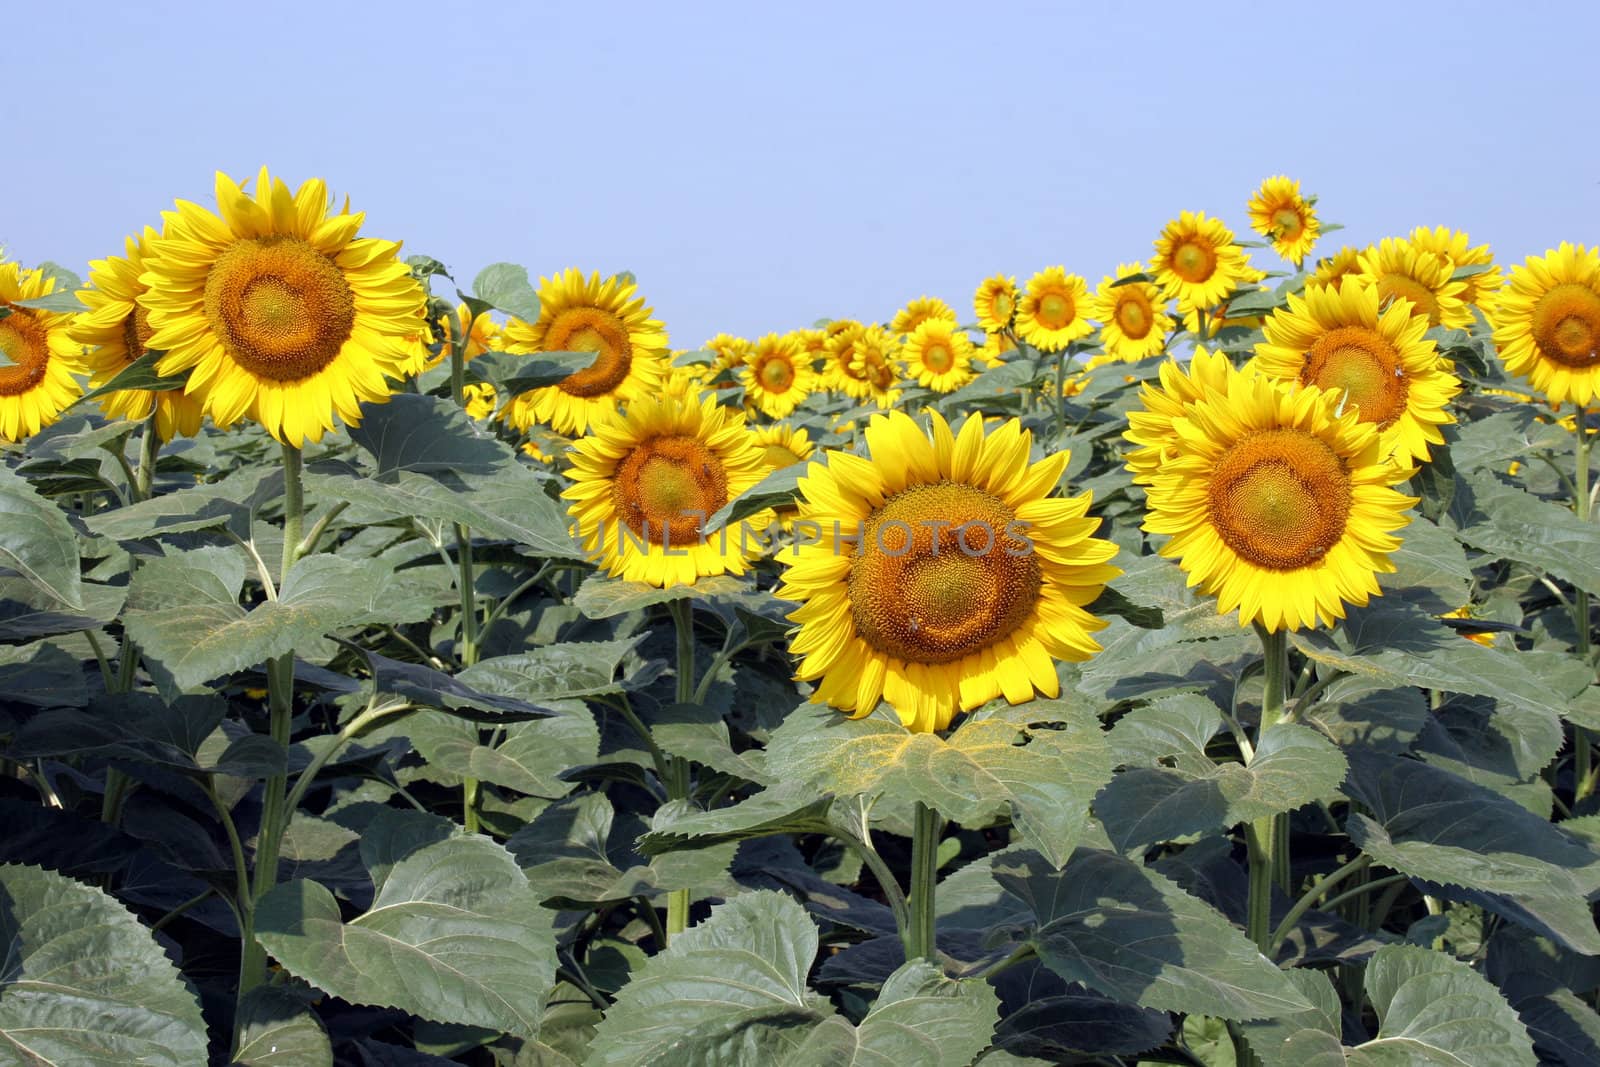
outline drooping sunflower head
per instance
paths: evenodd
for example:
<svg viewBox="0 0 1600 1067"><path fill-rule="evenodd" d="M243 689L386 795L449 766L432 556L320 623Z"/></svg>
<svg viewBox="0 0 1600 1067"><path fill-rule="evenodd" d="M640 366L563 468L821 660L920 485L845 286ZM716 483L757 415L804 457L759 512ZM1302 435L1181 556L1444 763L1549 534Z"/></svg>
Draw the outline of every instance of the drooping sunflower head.
<svg viewBox="0 0 1600 1067"><path fill-rule="evenodd" d="M895 315L890 324L890 332L898 336L910 336L922 323L932 320L944 321L954 325L959 321L956 312L938 297L923 296L911 301Z"/></svg>
<svg viewBox="0 0 1600 1067"><path fill-rule="evenodd" d="M1320 224L1312 205L1299 193L1299 182L1284 176L1274 176L1265 180L1252 196L1248 205L1252 230L1270 239L1276 252L1284 259L1299 267L1314 246L1320 233Z"/></svg>
<svg viewBox="0 0 1600 1067"><path fill-rule="evenodd" d="M761 449L747 430L743 414L718 405L712 397L697 402L644 396L598 422L570 449L572 483L563 491L584 547L609 574L661 587L692 584L697 578L727 573L742 574L762 547L755 532L771 518L768 512L711 534L703 533L708 519L733 498L758 482L768 471Z"/></svg>
<svg viewBox="0 0 1600 1067"><path fill-rule="evenodd" d="M618 405L658 391L666 372L667 333L638 292L636 283L620 275L602 279L597 271L585 278L581 271L572 269L539 283L540 314L532 324L512 317L502 331L507 351L523 354L546 352L593 352L594 362L555 384L523 392L507 403L503 417L524 431L541 422L564 434L582 433L591 422L612 412Z"/></svg>
<svg viewBox="0 0 1600 1067"><path fill-rule="evenodd" d="M1217 598L1219 614L1238 610L1241 625L1259 623L1270 632L1328 625L1343 617L1348 603L1363 605L1380 592L1375 575L1396 569L1388 557L1401 543L1393 532L1410 521L1405 512L1417 501L1391 488L1413 472L1385 460L1375 426L1360 422L1352 409L1339 414L1339 396L1312 386L1288 386L1259 374L1228 368L1223 389L1208 387L1171 422L1174 445L1147 485L1146 531L1169 536L1159 554L1177 560L1192 585Z"/></svg>
<svg viewBox="0 0 1600 1067"><path fill-rule="evenodd" d="M756 344L743 369L741 378L746 390L746 401L771 418L782 418L790 414L815 389L815 378L810 359L793 334L767 334Z"/></svg>
<svg viewBox="0 0 1600 1067"><path fill-rule="evenodd" d="M75 316L69 334L72 340L90 350L91 388L100 388L142 356L151 333L147 310L137 303L147 287L141 281L146 253L159 236L154 229L147 226L141 236L126 238L125 256L92 261L88 287L79 291L79 298L89 309ZM200 400L179 390L162 391L124 390L102 395L97 401L108 419L145 420L155 411L157 436L164 441L197 434L204 416Z"/></svg>
<svg viewBox="0 0 1600 1067"><path fill-rule="evenodd" d="M39 269L24 270L15 262L0 262L0 306L9 313L0 320L0 440L21 441L56 421L62 411L83 393L73 375L88 373L90 367L84 357L82 345L70 338L72 315L18 306L16 302L40 299L55 290L55 279Z"/></svg>
<svg viewBox="0 0 1600 1067"><path fill-rule="evenodd" d="M1471 310L1465 302L1466 282L1451 277L1453 269L1447 261L1414 245L1403 238L1384 238L1378 245L1370 247L1360 255L1361 277L1376 287L1384 304L1399 299L1410 301L1432 326L1465 329L1472 324Z"/></svg>
<svg viewBox="0 0 1600 1067"><path fill-rule="evenodd" d="M1182 211L1178 219L1169 222L1155 242L1155 252L1152 262L1156 278L1168 298L1177 299L1181 310L1213 308L1241 285L1259 280L1262 275L1250 266L1246 252L1235 243L1234 234L1221 221L1199 213Z"/></svg>
<svg viewBox="0 0 1600 1067"><path fill-rule="evenodd" d="M345 208L334 213L325 183L313 178L294 191L262 167L250 194L220 171L215 178L218 215L185 200L163 214L164 230L147 252L139 304L149 310L147 348L165 352L156 369L166 377L190 369L186 392L198 398L217 426L226 427L250 416L280 441L293 447L316 441L340 419L351 425L360 422L360 404L386 401L392 389L390 381L413 369L424 316L424 292L399 257L399 243L356 237L364 217Z"/></svg>
<svg viewBox="0 0 1600 1067"><path fill-rule="evenodd" d="M1015 278L997 273L980 283L974 295L974 309L978 324L988 333L992 334L1007 329L1013 321L1019 295Z"/></svg>
<svg viewBox="0 0 1600 1067"><path fill-rule="evenodd" d="M1023 341L1045 351L1058 351L1092 332L1093 326L1088 317L1088 294L1086 282L1080 275L1066 273L1063 267L1057 266L1036 273L1030 280L1017 308L1016 331Z"/></svg>
<svg viewBox="0 0 1600 1067"><path fill-rule="evenodd" d="M975 376L972 364L976 351L968 334L956 324L945 320L930 320L919 325L912 333L902 350L909 376L922 386L940 393L950 393L969 383Z"/></svg>
<svg viewBox="0 0 1600 1067"><path fill-rule="evenodd" d="M1493 314L1494 340L1508 372L1525 378L1554 405L1570 402L1587 406L1600 392L1600 250L1564 242L1560 247L1513 267L1508 284L1499 296Z"/></svg>
<svg viewBox="0 0 1600 1067"><path fill-rule="evenodd" d="M1340 395L1361 422L1371 424L1380 432L1381 452L1406 467L1429 458L1429 446L1444 444L1440 426L1456 421L1448 405L1462 387L1459 380L1439 356L1434 341L1425 336L1429 321L1402 298L1383 305L1378 289L1361 277L1347 277L1338 288L1309 285L1303 297L1291 293L1287 307L1272 312L1264 326L1265 340L1255 346L1255 367L1276 380L1316 386Z"/></svg>
<svg viewBox="0 0 1600 1067"><path fill-rule="evenodd" d="M1317 265L1309 282L1322 285L1337 287L1345 276L1359 276L1362 272L1359 260L1364 250L1348 246L1342 246L1334 255L1322 258Z"/></svg>
<svg viewBox="0 0 1600 1067"><path fill-rule="evenodd" d="M1186 364L1168 358L1159 368L1159 385L1147 382L1141 385L1140 398L1142 408L1128 412L1129 428L1122 435L1136 446L1126 457L1125 462L1135 483L1149 485L1178 444L1174 436L1173 421L1209 390L1225 388L1234 367L1223 351L1210 352L1198 345Z"/></svg>
<svg viewBox="0 0 1600 1067"><path fill-rule="evenodd" d="M900 363L901 347L896 337L881 326L875 324L863 329L853 345L850 366L850 376L863 387L859 399L872 399L881 410L891 408L900 397Z"/></svg>
<svg viewBox="0 0 1600 1067"><path fill-rule="evenodd" d="M801 604L789 617L800 625L790 649L801 658L796 677L817 684L813 698L860 717L886 699L910 731L944 730L956 714L1003 695L1012 704L1060 692L1054 660L1082 661L1100 649L1090 634L1106 624L1083 609L1119 571L1110 564L1117 547L1092 536L1099 522L1086 514L1091 497L1051 498L1066 466L1065 452L1031 463L1031 435L1013 418L986 435L981 415L971 415L956 433L937 413L930 414L931 434L902 412L873 418L866 431L868 457L830 451L826 464L812 463L800 484L802 500L796 526L819 534L782 553L787 568L777 595Z"/></svg>
<svg viewBox="0 0 1600 1067"><path fill-rule="evenodd" d="M1481 308L1487 314L1492 311L1493 303L1503 284L1503 276L1488 244L1471 246L1468 234L1442 226L1431 228L1419 225L1407 238L1415 248L1439 257L1454 272L1466 269L1476 271L1460 279L1464 284L1462 299L1467 303Z"/></svg>
<svg viewBox="0 0 1600 1067"><path fill-rule="evenodd" d="M1103 278L1087 313L1089 317L1101 322L1101 339L1107 355L1119 360L1133 362L1156 354L1163 350L1171 320L1165 309L1167 299L1153 282L1134 279L1145 271L1142 263L1118 265L1116 275Z"/></svg>

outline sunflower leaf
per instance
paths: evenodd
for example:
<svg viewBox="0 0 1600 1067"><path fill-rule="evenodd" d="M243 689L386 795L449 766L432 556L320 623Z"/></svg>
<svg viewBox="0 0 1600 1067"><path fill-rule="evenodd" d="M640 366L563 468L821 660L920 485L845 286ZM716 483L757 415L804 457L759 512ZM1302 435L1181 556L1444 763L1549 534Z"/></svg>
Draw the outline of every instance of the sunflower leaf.
<svg viewBox="0 0 1600 1067"><path fill-rule="evenodd" d="M537 293L531 283L527 269L514 263L498 262L487 266L480 271L471 284L475 298L492 307L531 323L538 319L540 312L540 303Z"/></svg>
<svg viewBox="0 0 1600 1067"><path fill-rule="evenodd" d="M721 597L735 598L753 589L749 581L729 575L719 575L700 578L692 584L660 588L642 583L609 578L599 574L593 574L585 579L572 599L572 603L586 616L593 619L603 619L679 599L712 600Z"/></svg>
<svg viewBox="0 0 1600 1067"><path fill-rule="evenodd" d="M702 527L703 535L709 536L732 524L769 508L787 507L794 505L798 491L798 480L805 476L808 464L801 462L773 471L712 514Z"/></svg>
<svg viewBox="0 0 1600 1067"><path fill-rule="evenodd" d="M350 438L374 457L380 479L396 471L447 472L459 474L493 474L516 462L512 450L470 420L461 408L444 398L400 392L383 403L363 405L361 425L349 428Z"/></svg>
<svg viewBox="0 0 1600 1067"><path fill-rule="evenodd" d="M36 587L72 609L84 608L77 538L65 515L55 504L41 496L29 483L8 468L0 467L0 565L15 571Z"/></svg>
<svg viewBox="0 0 1600 1067"><path fill-rule="evenodd" d="M0 978L0 1057L8 1062L53 1067L120 1067L132 1063L179 1067L207 1062L207 1033L195 996L148 930L118 902L98 890L51 871L29 866L0 865L0 939L9 949L4 974Z"/></svg>
<svg viewBox="0 0 1600 1067"><path fill-rule="evenodd" d="M763 791L734 805L709 811L698 811L686 802L672 802L659 809L652 820L651 830L640 838L637 848L645 856L778 834L797 833L828 833L833 829L828 816L834 800L831 796L818 797L813 789L793 784L784 784Z"/></svg>
<svg viewBox="0 0 1600 1067"><path fill-rule="evenodd" d="M795 1053L781 1062L781 1067L811 1067L824 1064L834 1067L874 1067L885 1064L966 1067L989 1043L994 1031L999 1000L992 987L984 980L951 980L929 962L918 960L904 964L885 980L877 1000L857 1027L835 1015L813 1029Z"/></svg>
<svg viewBox="0 0 1600 1067"><path fill-rule="evenodd" d="M166 353L148 350L102 385L86 393L73 402L73 406L98 399L110 393L133 390L155 392L174 391L184 389L191 373L187 371L168 377L160 375L156 369L156 364Z"/></svg>
<svg viewBox="0 0 1600 1067"><path fill-rule="evenodd" d="M431 764L461 777L470 777L531 796L556 799L568 794L574 786L559 776L569 768L593 763L598 758L599 732L592 715L584 709L579 713L495 726L500 741L492 745L481 742L479 725L443 712L423 712L412 716L395 731L409 736L419 753Z"/></svg>
<svg viewBox="0 0 1600 1067"><path fill-rule="evenodd" d="M260 986L253 990L241 1001L236 1025L239 1031L239 1047L229 1067L331 1067L333 1060L331 1044L316 1015L301 998L284 988L276 986Z"/></svg>
<svg viewBox="0 0 1600 1067"><path fill-rule="evenodd" d="M1500 558L1515 560L1558 577L1593 594L1600 595L1600 524L1580 519L1569 510L1503 483L1489 471L1478 471L1457 480L1455 497L1442 522L1453 527L1455 535L1466 545Z"/></svg>

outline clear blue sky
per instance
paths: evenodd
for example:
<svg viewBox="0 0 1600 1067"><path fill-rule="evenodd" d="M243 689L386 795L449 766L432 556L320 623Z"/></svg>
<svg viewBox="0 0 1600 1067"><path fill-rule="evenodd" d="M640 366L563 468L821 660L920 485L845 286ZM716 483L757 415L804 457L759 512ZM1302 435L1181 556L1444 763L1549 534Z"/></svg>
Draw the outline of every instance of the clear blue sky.
<svg viewBox="0 0 1600 1067"><path fill-rule="evenodd" d="M292 183L317 175L367 213L367 231L444 260L461 280L498 259L523 263L535 277L568 267L633 271L678 347L696 347L719 329L750 336L839 316L885 319L909 297L938 294L968 314L975 283L998 269L1020 277L1058 262L1096 282L1120 262L1147 255L1161 225L1183 208L1220 215L1245 237L1247 196L1264 176L1296 176L1352 244L1406 231L1415 224L1452 224L1514 260L1559 242L1600 240L1599 3L1572 3L1104 4L464 4L288 2L243 6L157 2L19 6L8 14L0 190L0 242L27 264L51 258L81 271L182 196L210 205L214 169L245 177L265 163Z"/></svg>

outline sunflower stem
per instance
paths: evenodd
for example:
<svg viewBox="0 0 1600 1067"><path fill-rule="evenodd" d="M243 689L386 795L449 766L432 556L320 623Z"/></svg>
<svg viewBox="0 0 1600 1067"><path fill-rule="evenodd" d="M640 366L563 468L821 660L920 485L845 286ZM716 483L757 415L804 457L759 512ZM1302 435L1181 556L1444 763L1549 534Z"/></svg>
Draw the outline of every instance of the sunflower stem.
<svg viewBox="0 0 1600 1067"><path fill-rule="evenodd" d="M1245 827L1249 872L1249 890L1247 920L1247 933L1263 953L1268 953L1272 948L1271 895L1275 881L1287 890L1288 857L1286 816L1276 815L1254 821ZM1261 718L1255 748L1258 752L1265 732L1283 717L1287 671L1287 642L1284 630L1269 631L1258 622L1255 626L1263 646L1264 690Z"/></svg>
<svg viewBox="0 0 1600 1067"><path fill-rule="evenodd" d="M462 666L472 666L478 659L479 628L475 596L475 580L470 531L465 524L455 523L461 632L458 659ZM467 347L470 341L470 321L468 330L461 329L458 315L452 312L445 317L450 330L450 362L452 398L458 407L465 407L464 374ZM467 833L477 833L479 826L477 809L480 787L479 780L474 777L464 777L462 783L463 823Z"/></svg>
<svg viewBox="0 0 1600 1067"><path fill-rule="evenodd" d="M150 497L161 444L158 428L159 399L153 402L151 413L145 422L141 437L140 450L132 490L134 502L144 501Z"/></svg>
<svg viewBox="0 0 1600 1067"><path fill-rule="evenodd" d="M1573 508L1579 518L1586 521L1591 518L1589 482L1590 442L1585 422L1585 412L1583 403L1575 403L1575 470ZM1579 802L1594 791L1597 777L1592 764L1593 738L1589 730L1577 726L1574 738L1574 800ZM1573 619L1576 635L1576 649L1581 660L1591 666L1591 639L1589 631L1589 595L1586 589L1576 588L1572 604Z"/></svg>
<svg viewBox="0 0 1600 1067"><path fill-rule="evenodd" d="M920 801L914 807L910 891L908 902L910 917L909 927L904 934L905 956L907 960L924 959L937 964L935 893L937 874L937 854L942 828L942 820L937 811Z"/></svg>
<svg viewBox="0 0 1600 1067"><path fill-rule="evenodd" d="M1061 351L1056 354L1055 393L1055 406L1056 410L1055 429L1055 435L1058 439L1064 431L1065 422L1066 402L1064 393L1065 373L1065 368L1068 355L1068 351Z"/></svg>
<svg viewBox="0 0 1600 1067"><path fill-rule="evenodd" d="M695 661L692 601L685 597L669 601L668 606L675 626L677 641L676 701L680 704L692 704L695 699ZM667 900L667 932L669 940L687 928L691 898L688 888L670 891ZM671 756L668 767L667 792L670 800L684 800L690 795L689 761L677 756Z"/></svg>

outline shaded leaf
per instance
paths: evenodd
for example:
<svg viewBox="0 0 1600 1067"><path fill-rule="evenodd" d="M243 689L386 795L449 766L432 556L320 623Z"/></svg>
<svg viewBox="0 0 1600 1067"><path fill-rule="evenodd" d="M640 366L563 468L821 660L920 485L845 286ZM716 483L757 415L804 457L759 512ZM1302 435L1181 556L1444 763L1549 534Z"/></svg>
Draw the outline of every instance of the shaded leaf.
<svg viewBox="0 0 1600 1067"><path fill-rule="evenodd" d="M239 1035L239 1045L232 1062L239 1067L331 1067L333 1061L331 1044L316 1015L300 997L285 989L275 986L260 986L250 991L240 1004L236 1025Z"/></svg>
<svg viewBox="0 0 1600 1067"><path fill-rule="evenodd" d="M516 463L511 449L466 416L463 409L448 399L418 394L399 393L380 404L363 404L361 424L348 430L353 441L372 455L380 477L398 471L469 473L490 474Z"/></svg>
<svg viewBox="0 0 1600 1067"><path fill-rule="evenodd" d="M0 568L12 570L70 609L84 608L77 539L64 513L52 502L39 495L32 486L9 468L0 465Z"/></svg>
<svg viewBox="0 0 1600 1067"><path fill-rule="evenodd" d="M998 999L985 980L949 980L931 963L920 960L907 963L889 976L873 1006L857 1027L834 1015L810 1032L804 1044L781 1062L783 1067L894 1067L913 1064L929 1067L965 1067L989 1044L994 1028Z"/></svg>

